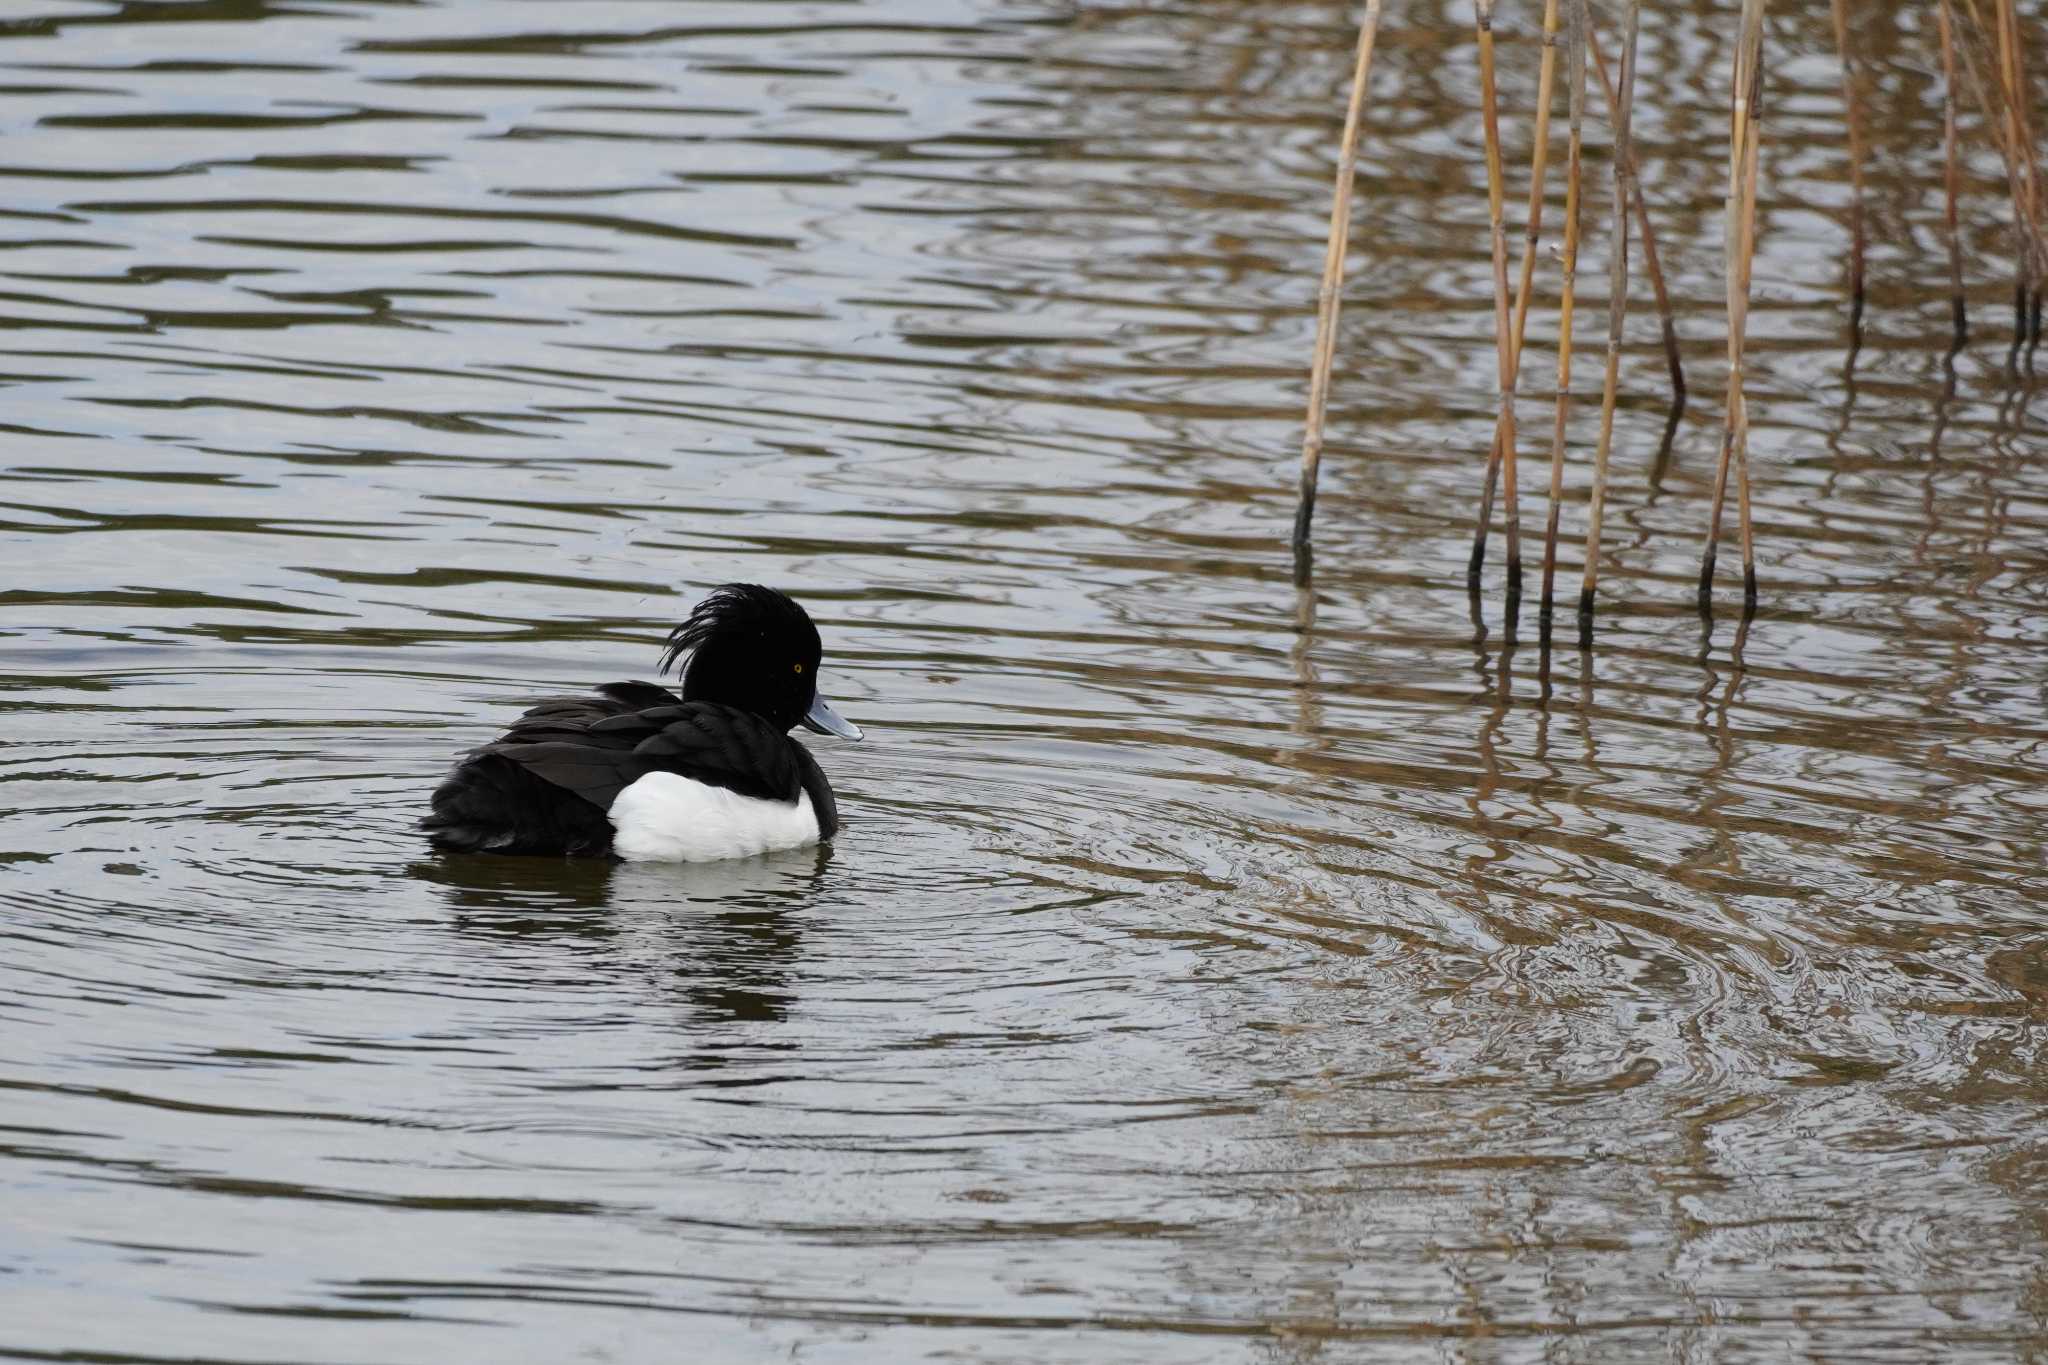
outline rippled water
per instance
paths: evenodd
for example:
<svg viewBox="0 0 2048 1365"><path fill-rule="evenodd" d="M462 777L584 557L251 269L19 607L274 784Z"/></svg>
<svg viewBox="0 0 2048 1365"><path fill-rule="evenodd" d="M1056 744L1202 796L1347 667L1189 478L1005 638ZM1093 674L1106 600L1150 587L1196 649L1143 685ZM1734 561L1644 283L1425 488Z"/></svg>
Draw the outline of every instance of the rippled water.
<svg viewBox="0 0 2048 1365"><path fill-rule="evenodd" d="M1871 18L1873 311L1852 366L1841 290L1847 177L1825 5L1781 6L1753 351L1763 616L1704 634L1688 606L1716 422L1724 16L1699 2L1648 25L1639 134L1699 392L1666 464L1654 323L1632 328L1597 654L1501 649L1497 605L1476 639L1462 592L1464 543L1491 412L1490 282L1465 9L1394 6L1382 46L1312 591L1292 587L1284 541L1350 16L1301 2L1125 9L1036 0L733 3L13 0L0 24L6 699L0 941L0 1356L125 1361L725 1360L2010 1359L2048 1351L2048 969L2043 854L2048 473L2035 388L2005 372L2002 173L1974 129L1967 218L1978 339L1947 373L1936 62L1921 8ZM831 849L695 869L435 858L410 826L448 760L537 695L652 671L658 638L705 586L739 577L791 588L822 622L829 687L869 742L818 745L847 822ZM1527 146L1531 6L1507 13L1511 151ZM1583 272L1598 339L1601 233Z"/></svg>

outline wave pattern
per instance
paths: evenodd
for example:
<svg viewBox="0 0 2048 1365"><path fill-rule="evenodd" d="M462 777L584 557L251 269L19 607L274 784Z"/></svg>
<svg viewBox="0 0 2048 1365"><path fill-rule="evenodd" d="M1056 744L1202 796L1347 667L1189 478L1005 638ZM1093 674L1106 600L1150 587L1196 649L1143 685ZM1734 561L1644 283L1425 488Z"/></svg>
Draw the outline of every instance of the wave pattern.
<svg viewBox="0 0 2048 1365"><path fill-rule="evenodd" d="M1598 653L1542 656L1468 620L1459 570L1492 406L1491 293L1465 13L1429 5L1390 21L1361 197L1314 589L1294 590L1283 550L1347 21L1327 5L1092 7L1059 0L759 4L19 0L0 26L0 413L5 834L0 834L0 1353L26 1359L645 1359L687 1334L697 1359L1304 1361L1402 1347L1475 1358L2007 1360L2048 1340L2043 683L2048 475L2034 393L1988 335L1945 370L1937 127L1920 16L1885 17L1870 33L1874 314L1852 361L1840 298L1845 173L1825 15L1789 14L1757 276L1756 508L1769 612L1737 639L1684 613L1718 430L1709 397L1679 424L1667 459L1651 325L1632 323ZM848 822L835 848L709 869L473 864L428 857L409 824L446 760L531 696L650 670L660 636L701 588L739 577L791 587L822 621L834 693L871 742L825 752ZM1641 149L1700 395L1714 390L1723 24L1701 3L1646 34ZM1982 152L1968 165L1973 299L1987 334L2001 317L2000 168ZM1510 111L1533 98L1527 13L1504 35Z"/></svg>

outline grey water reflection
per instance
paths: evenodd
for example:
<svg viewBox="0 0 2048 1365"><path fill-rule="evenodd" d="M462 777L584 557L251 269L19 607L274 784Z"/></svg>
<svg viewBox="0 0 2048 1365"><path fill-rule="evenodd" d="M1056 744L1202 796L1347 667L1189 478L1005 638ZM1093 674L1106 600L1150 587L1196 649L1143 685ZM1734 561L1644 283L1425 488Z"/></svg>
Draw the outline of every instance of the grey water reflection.
<svg viewBox="0 0 2048 1365"><path fill-rule="evenodd" d="M1871 305L1854 352L1843 286L1847 179L1826 6L1774 7L1778 135L1767 153L1752 412L1765 615L1700 625L1691 590L1717 438L1722 7L1682 4L1646 26L1638 138L1693 374L1693 405L1669 429L1654 319L1631 320L1596 653L1467 619L1462 570L1478 459L1491 432L1490 265L1464 9L1389 7L1311 583L1296 587L1286 550L1291 469L1351 15L1324 3L1115 8L1052 0L848 0L832 4L17 0L0 19L0 536L5 540L0 977L0 1356L100 1360L754 1360L2031 1359L2048 1345L2043 663L2048 643L2048 475L2033 377L2005 366L2009 238L1988 146L1965 167L1973 342L1950 357L1937 98L1924 11L1876 7L1859 33L1873 139ZM871 742L820 748L848 823L833 849L708 870L434 859L409 825L445 761L533 696L650 671L661 635L702 587L738 577L791 588L822 622L833 691ZM1510 154L1526 151L1533 7L1502 7Z"/></svg>

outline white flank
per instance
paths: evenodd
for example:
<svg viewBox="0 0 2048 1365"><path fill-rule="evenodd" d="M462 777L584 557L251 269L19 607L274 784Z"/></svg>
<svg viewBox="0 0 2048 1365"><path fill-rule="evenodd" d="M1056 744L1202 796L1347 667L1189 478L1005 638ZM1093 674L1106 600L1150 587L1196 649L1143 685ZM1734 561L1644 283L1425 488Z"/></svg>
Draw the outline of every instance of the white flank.
<svg viewBox="0 0 2048 1365"><path fill-rule="evenodd" d="M794 804L753 798L667 772L653 772L635 781L616 797L608 813L615 832L612 850L626 861L713 861L805 846L819 841L819 826L808 794L800 792Z"/></svg>

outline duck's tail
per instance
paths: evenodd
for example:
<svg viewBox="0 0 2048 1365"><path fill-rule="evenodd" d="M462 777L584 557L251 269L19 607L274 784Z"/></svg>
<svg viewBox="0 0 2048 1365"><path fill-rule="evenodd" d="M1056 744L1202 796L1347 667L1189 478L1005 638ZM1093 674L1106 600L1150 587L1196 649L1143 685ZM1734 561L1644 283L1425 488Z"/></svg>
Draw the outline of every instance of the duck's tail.
<svg viewBox="0 0 2048 1365"><path fill-rule="evenodd" d="M578 796L540 778L500 754L481 753L464 760L433 793L430 812L418 826L434 846L445 851L513 855L610 856L614 829L603 811Z"/></svg>

